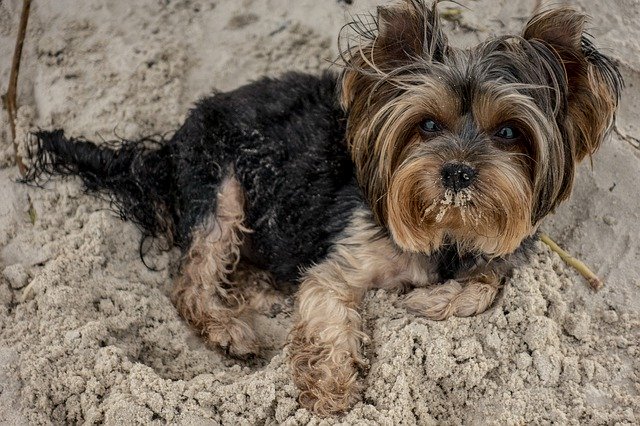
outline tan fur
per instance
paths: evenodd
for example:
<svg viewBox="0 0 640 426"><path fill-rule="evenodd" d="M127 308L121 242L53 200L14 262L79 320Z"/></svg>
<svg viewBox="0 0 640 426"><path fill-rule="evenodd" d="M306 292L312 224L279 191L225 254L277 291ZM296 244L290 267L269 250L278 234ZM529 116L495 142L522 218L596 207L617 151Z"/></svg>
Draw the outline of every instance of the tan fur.
<svg viewBox="0 0 640 426"><path fill-rule="evenodd" d="M343 411L350 407L359 397L360 386L357 380L357 370L365 364L362 354L362 345L367 336L362 331L362 320L358 310L365 292L371 288L397 289L405 284L425 285L433 281L435 274L433 266L420 257L399 251L386 236L378 236L379 228L372 223L371 215L361 211L355 213L344 238L337 242L326 261L307 270L304 275L298 297L296 326L292 332L290 359L294 380L301 391L300 400L302 405L324 415Z"/></svg>
<svg viewBox="0 0 640 426"><path fill-rule="evenodd" d="M183 259L179 275L174 284L172 298L181 316L197 329L209 342L227 349L231 355L241 356L258 352L258 342L250 324L249 310L246 308L243 296L234 285L230 278L239 260L243 234L250 231L243 226L244 214L244 197L239 183L234 177L230 177L222 184L217 199L216 215L209 218L194 232L192 244Z"/></svg>
<svg viewBox="0 0 640 426"><path fill-rule="evenodd" d="M443 80L433 73L424 73L420 70L436 67L430 55L437 53L435 45L444 39L436 21L425 22L425 17L414 2L404 1L379 11L378 21L381 27L378 36L348 53L349 63L342 80L342 101L349 114L347 138L360 183L378 222L388 228L398 247L411 252L428 254L438 249L448 237L455 239L461 249L502 256L513 252L523 239L531 235L535 228L532 207L546 181L536 180L532 184L530 175L545 176L540 170L531 170L532 164L545 169L549 164L545 157L550 150L550 139L560 137L550 129L527 129L534 137L533 145L539 148L535 155L518 147L510 157L496 147L492 155L477 156L454 135L463 128L465 119L459 98ZM474 99L473 114L477 126L492 136L504 122L516 122L523 125L547 121L529 98L516 94L506 95L505 85L488 84ZM479 170L478 179L472 188L459 194L448 193L440 183L442 167L449 162L462 162ZM430 136L419 131L419 123L426 118L431 118L450 131L449 135ZM435 34L432 45L397 48L413 34L421 40L427 27ZM393 24L397 20L410 28L396 32ZM456 61L465 62L465 55L458 55ZM488 136L485 146L493 146Z"/></svg>
<svg viewBox="0 0 640 426"><path fill-rule="evenodd" d="M575 144L576 156L575 161L581 161L585 156L593 154L599 147L613 124L618 101L615 91L602 73L588 61L583 53L581 44L587 19L586 15L570 7L563 7L545 12L535 17L528 23L523 32L523 38L540 40L552 48L565 65L569 97L569 110L568 119L572 133L571 138Z"/></svg>
<svg viewBox="0 0 640 426"><path fill-rule="evenodd" d="M273 314L274 310L281 310L289 305L287 297L293 293L294 285L288 285L285 283L280 283L277 288L273 277L269 272L241 262L231 278L245 301L245 306L253 312L268 316Z"/></svg>
<svg viewBox="0 0 640 426"><path fill-rule="evenodd" d="M480 274L462 281L450 280L442 284L413 290L404 299L403 304L409 311L433 320L443 320L453 316L466 317L480 314L490 307L498 293L500 288L500 277L489 272L484 274Z"/></svg>
<svg viewBox="0 0 640 426"><path fill-rule="evenodd" d="M386 201L386 208L381 210L396 243L405 250L429 254L441 245L446 236L454 237L461 248L500 256L513 252L524 238L532 234L534 228L531 222L534 188L528 177L532 172L528 152L514 151L512 156L501 155L480 160L468 155L464 148L449 140L436 140L424 141L424 136L407 130L416 127L415 120L411 121L412 108L425 108L424 104L414 101L400 110L410 125L397 119L388 130L388 122L395 116L387 117L372 149L381 159L377 174L383 176L381 190L386 194L380 201ZM475 116L480 128L488 128L489 135L494 125L538 112L526 99L511 99L508 107L502 99L496 101L488 94L477 98L474 104ZM439 183L442 166L451 161L464 162L479 170L477 181L472 188L459 194L448 193ZM460 117L455 117L451 111L447 119L449 128L461 127ZM549 141L541 134L536 137L535 143L545 147L540 150L547 153ZM353 143L362 144L359 150L364 151L367 139L359 139ZM399 134L413 135L409 141L402 143ZM548 167L543 154L537 164ZM485 113L486 109L497 111L493 114ZM434 144L441 144L440 149L434 149ZM400 163L392 166L389 162Z"/></svg>

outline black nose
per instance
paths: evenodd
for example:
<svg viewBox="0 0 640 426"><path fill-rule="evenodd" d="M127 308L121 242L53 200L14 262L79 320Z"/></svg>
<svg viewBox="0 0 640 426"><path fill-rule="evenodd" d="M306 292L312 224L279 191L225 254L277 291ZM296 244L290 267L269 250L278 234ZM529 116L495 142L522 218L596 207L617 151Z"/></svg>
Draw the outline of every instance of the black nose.
<svg viewBox="0 0 640 426"><path fill-rule="evenodd" d="M445 188L457 191L461 190L469 186L474 180L477 174L477 172L472 167L458 163L450 163L443 166L441 173L443 184Z"/></svg>

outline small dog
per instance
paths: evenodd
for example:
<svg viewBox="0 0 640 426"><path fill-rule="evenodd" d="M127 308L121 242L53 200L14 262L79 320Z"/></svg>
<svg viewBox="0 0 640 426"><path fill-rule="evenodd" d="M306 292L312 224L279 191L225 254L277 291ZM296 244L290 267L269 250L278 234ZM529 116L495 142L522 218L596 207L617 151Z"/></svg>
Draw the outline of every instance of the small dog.
<svg viewBox="0 0 640 426"><path fill-rule="evenodd" d="M449 47L435 8L419 0L406 0L378 10L373 22L351 24L358 41L343 50L344 69L339 76L328 73L317 76L289 73L277 79L265 78L230 92L200 100L170 141L156 145L130 140L116 150L80 139L67 139L61 130L35 133L38 147L28 179L34 181L44 174L79 175L88 190L110 194L124 218L135 221L147 236L164 237L184 251L172 298L178 312L210 342L239 357L260 350L242 290L232 279L240 258L272 273L277 280L299 282L296 323L290 338L290 364L302 405L324 415L345 411L359 399L358 369L364 364L362 320L358 310L367 289L410 289L402 302L411 313L435 320L480 314L492 304L505 278L534 241L539 222L570 194L576 163L595 152L612 126L622 86L621 76L611 60L599 52L584 31L585 15L565 7L535 15L526 25L521 36L496 37L467 51Z"/></svg>

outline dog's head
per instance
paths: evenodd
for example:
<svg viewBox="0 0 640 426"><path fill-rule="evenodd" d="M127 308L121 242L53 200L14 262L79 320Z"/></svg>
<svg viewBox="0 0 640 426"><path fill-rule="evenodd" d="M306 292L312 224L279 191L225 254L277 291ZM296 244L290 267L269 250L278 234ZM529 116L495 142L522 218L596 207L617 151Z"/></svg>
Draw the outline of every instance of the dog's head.
<svg viewBox="0 0 640 426"><path fill-rule="evenodd" d="M611 60L599 52L584 33L585 15L568 8L554 9L535 16L525 25L522 35L497 37L468 50L452 48L443 33L436 8L418 0L404 0L389 7L381 7L371 24L353 23L359 40L343 51L346 67L342 75L341 99L348 116L348 141L360 184L378 221L389 230L396 244L408 251L429 253L446 241L456 243L461 249L498 256L513 252L525 238L534 232L540 220L570 194L576 163L595 152L612 126L622 84L620 74Z"/></svg>

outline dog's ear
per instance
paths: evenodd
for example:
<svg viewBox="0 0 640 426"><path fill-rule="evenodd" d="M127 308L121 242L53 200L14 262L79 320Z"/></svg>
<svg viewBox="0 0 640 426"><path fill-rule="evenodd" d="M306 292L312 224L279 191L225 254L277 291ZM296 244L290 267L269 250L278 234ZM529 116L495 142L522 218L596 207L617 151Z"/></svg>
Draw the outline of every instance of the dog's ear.
<svg viewBox="0 0 640 426"><path fill-rule="evenodd" d="M613 123L623 83L620 73L611 59L599 52L584 31L586 16L570 8L564 7L547 11L534 16L526 25L522 37L531 42L538 41L547 46L557 57L564 69L566 77L566 92L567 120L565 125L568 139L573 145L573 156L576 161L582 160L585 156L593 154L597 150Z"/></svg>
<svg viewBox="0 0 640 426"><path fill-rule="evenodd" d="M379 6L377 10L377 21L378 34L374 47L384 53L388 60L396 63L388 64L396 68L404 62L411 61L419 58L440 61L446 53L447 47L446 37L442 31L440 20L436 7L438 2L434 2L431 8L419 0L404 0L389 6Z"/></svg>
<svg viewBox="0 0 640 426"><path fill-rule="evenodd" d="M396 75L403 70L410 72L411 65L440 60L448 53L447 40L442 30L436 7L437 1L429 8L423 0L401 0L388 6L380 6L372 22L358 19L345 27L352 37L347 37L348 47L342 51L342 58L345 63L345 69L343 74L341 99L343 107L348 110L354 98L370 89L379 81L392 74Z"/></svg>

